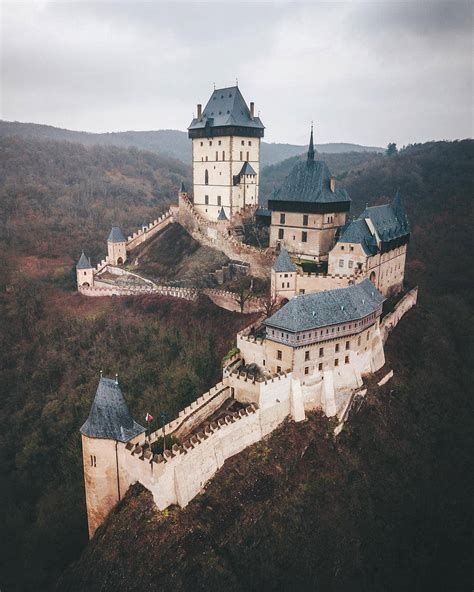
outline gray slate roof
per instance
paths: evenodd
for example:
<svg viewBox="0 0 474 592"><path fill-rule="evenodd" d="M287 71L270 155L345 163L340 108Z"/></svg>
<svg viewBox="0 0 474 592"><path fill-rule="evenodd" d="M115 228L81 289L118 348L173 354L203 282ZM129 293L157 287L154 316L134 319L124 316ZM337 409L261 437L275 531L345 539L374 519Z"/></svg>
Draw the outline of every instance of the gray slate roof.
<svg viewBox="0 0 474 592"><path fill-rule="evenodd" d="M358 218L370 218L380 238L384 243L405 236L410 233L410 229L408 219L403 205L398 191L392 203L376 206L367 207Z"/></svg>
<svg viewBox="0 0 474 592"><path fill-rule="evenodd" d="M340 237L337 242L340 243L348 243L361 244L362 247L366 255L371 256L377 253L378 250L377 243L370 230L365 220L366 219L356 219L349 222L342 228Z"/></svg>
<svg viewBox="0 0 474 592"><path fill-rule="evenodd" d="M228 217L226 215L223 207L221 207L221 209L219 212L217 219L219 221L227 221L228 219Z"/></svg>
<svg viewBox="0 0 474 592"><path fill-rule="evenodd" d="M108 242L126 242L126 240L120 228L114 226L112 228L108 238Z"/></svg>
<svg viewBox="0 0 474 592"><path fill-rule="evenodd" d="M392 203L378 206L367 207L358 218L349 222L342 228L338 243L354 243L361 244L366 254L370 256L376 254L378 250L377 242L366 222L367 217L371 220L382 242L388 242L395 239L407 236L410 232L410 227L406 213L398 191Z"/></svg>
<svg viewBox="0 0 474 592"><path fill-rule="evenodd" d="M291 300L263 323L269 327L281 329L294 333L357 320L363 318L372 313L376 312L385 299L377 290L370 280L366 279L359 283L345 288L326 291L314 294L301 295Z"/></svg>
<svg viewBox="0 0 474 592"><path fill-rule="evenodd" d="M334 193L330 189L330 171L325 163L307 158L306 160L297 162L283 184L270 198L270 200L278 201L331 203L350 202L350 198L346 190L336 186Z"/></svg>
<svg viewBox="0 0 474 592"><path fill-rule="evenodd" d="M212 127L237 126L264 130L264 127L259 117L251 118L249 109L238 87L227 87L229 88L215 89L203 111L201 119L194 118L187 130L201 129L205 128L206 124Z"/></svg>
<svg viewBox="0 0 474 592"><path fill-rule="evenodd" d="M85 254L83 250L80 258L76 266L76 269L90 269L93 267L92 266L89 259Z"/></svg>
<svg viewBox="0 0 474 592"><path fill-rule="evenodd" d="M145 428L134 421L131 416L119 385L114 379L101 377L99 383L89 416L83 425L80 430L82 434L89 437L116 440L122 442L126 442L139 434L144 432Z"/></svg>
<svg viewBox="0 0 474 592"><path fill-rule="evenodd" d="M242 168L238 174L233 176L234 184L235 185L240 184L241 180L244 175L251 175L256 176L256 172L255 171L248 161L247 161L243 164Z"/></svg>
<svg viewBox="0 0 474 592"><path fill-rule="evenodd" d="M296 267L293 263L286 248L282 248L279 254L272 267L274 271L279 273L286 272L295 272L297 271Z"/></svg>

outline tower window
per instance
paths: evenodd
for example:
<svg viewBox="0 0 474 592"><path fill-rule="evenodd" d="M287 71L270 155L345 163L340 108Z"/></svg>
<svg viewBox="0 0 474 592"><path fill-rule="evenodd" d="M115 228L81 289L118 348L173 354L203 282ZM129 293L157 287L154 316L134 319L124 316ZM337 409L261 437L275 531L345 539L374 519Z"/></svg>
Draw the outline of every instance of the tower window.
<svg viewBox="0 0 474 592"><path fill-rule="evenodd" d="M217 205L220 206L221 206L221 196L217 196Z"/></svg>
<svg viewBox="0 0 474 592"><path fill-rule="evenodd" d="M336 353L339 352L339 344L337 344L339 343L335 344L335 351Z"/></svg>
<svg viewBox="0 0 474 592"><path fill-rule="evenodd" d="M351 349L350 348L350 341L346 341L345 348L347 350Z"/></svg>
<svg viewBox="0 0 474 592"><path fill-rule="evenodd" d="M222 151L222 160L225 160L225 151Z"/></svg>
<svg viewBox="0 0 474 592"><path fill-rule="evenodd" d="M302 233L302 242L307 242L307 233L308 232L304 231Z"/></svg>
<svg viewBox="0 0 474 592"><path fill-rule="evenodd" d="M308 215L303 215L303 225L306 226L308 225L308 219L309 219Z"/></svg>
<svg viewBox="0 0 474 592"><path fill-rule="evenodd" d="M218 161L219 156L218 155L218 151L216 151L216 161Z"/></svg>
<svg viewBox="0 0 474 592"><path fill-rule="evenodd" d="M200 145L201 146L203 146L203 142L201 140Z"/></svg>
<svg viewBox="0 0 474 592"><path fill-rule="evenodd" d="M339 261L339 267L343 268L342 267L344 266L344 261L345 260L341 259Z"/></svg>
<svg viewBox="0 0 474 592"><path fill-rule="evenodd" d="M339 364L339 360L337 359L335 359L334 364L336 368Z"/></svg>
<svg viewBox="0 0 474 592"><path fill-rule="evenodd" d="M284 229L280 228L278 231L278 237L280 240L284 238Z"/></svg>
<svg viewBox="0 0 474 592"><path fill-rule="evenodd" d="M221 141L219 139L218 143L219 147L221 145Z"/></svg>
<svg viewBox="0 0 474 592"><path fill-rule="evenodd" d="M209 141L209 146L212 146L212 141Z"/></svg>
<svg viewBox="0 0 474 592"><path fill-rule="evenodd" d="M321 371L323 370L323 365L324 364L320 363L318 365L318 370Z"/></svg>
<svg viewBox="0 0 474 592"><path fill-rule="evenodd" d="M248 141L248 145L251 146L252 145L251 141Z"/></svg>
<svg viewBox="0 0 474 592"><path fill-rule="evenodd" d="M242 147L243 146L245 145L245 141L243 139L241 142Z"/></svg>
<svg viewBox="0 0 474 592"><path fill-rule="evenodd" d="M281 350L277 350L277 358L278 360L282 360L282 352Z"/></svg>
<svg viewBox="0 0 474 592"><path fill-rule="evenodd" d="M310 358L310 351L306 351L305 354L305 361L308 361Z"/></svg>
<svg viewBox="0 0 474 592"><path fill-rule="evenodd" d="M309 373L309 367L305 367L304 373L306 374L304 375L308 375Z"/></svg>
<svg viewBox="0 0 474 592"><path fill-rule="evenodd" d="M240 160L243 160L243 153L244 152L240 151Z"/></svg>
<svg viewBox="0 0 474 592"><path fill-rule="evenodd" d="M209 196L207 195L205 195L205 205L208 205L209 203Z"/></svg>
<svg viewBox="0 0 474 592"><path fill-rule="evenodd" d="M320 348L319 349L319 357L323 357L324 355L324 348L322 347Z"/></svg>
<svg viewBox="0 0 474 592"><path fill-rule="evenodd" d="M280 224L285 224L285 214L280 214Z"/></svg>
<svg viewBox="0 0 474 592"><path fill-rule="evenodd" d="M348 364L349 362L349 356L345 356L345 364Z"/></svg>
<svg viewBox="0 0 474 592"><path fill-rule="evenodd" d="M249 153L247 150L246 156L246 160L249 161Z"/></svg>
<svg viewBox="0 0 474 592"><path fill-rule="evenodd" d="M209 176L207 168L205 171L205 185L208 185L209 183ZM206 158L207 160L207 157Z"/></svg>

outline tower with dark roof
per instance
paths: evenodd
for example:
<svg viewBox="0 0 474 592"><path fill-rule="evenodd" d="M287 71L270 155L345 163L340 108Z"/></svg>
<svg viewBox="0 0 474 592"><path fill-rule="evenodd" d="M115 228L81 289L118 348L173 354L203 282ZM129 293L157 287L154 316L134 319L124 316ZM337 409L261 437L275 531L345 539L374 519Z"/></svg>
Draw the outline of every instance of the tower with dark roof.
<svg viewBox="0 0 474 592"><path fill-rule="evenodd" d="M222 208L229 219L244 208L258 206L260 158L260 143L264 133L264 127L259 116L255 115L254 103L247 104L239 88L235 86L214 90L204 109L198 103L196 115L187 130L192 141L193 169L193 196L194 206L204 218L216 221Z"/></svg>
<svg viewBox="0 0 474 592"><path fill-rule="evenodd" d="M113 226L107 240L108 253L107 262L112 265L123 265L127 259L126 244L126 239L123 234L120 228L116 226Z"/></svg>
<svg viewBox="0 0 474 592"><path fill-rule="evenodd" d="M135 444L143 435L146 429L133 420L120 388L117 377L113 379L107 378L101 376L88 418L81 428L84 474L89 536L92 537L98 526L102 523L109 512L125 493L129 485L128 476L121 466L119 445L130 442Z"/></svg>
<svg viewBox="0 0 474 592"><path fill-rule="evenodd" d="M272 214L270 234L270 247L284 245L291 254L295 254L304 259L320 263L328 260L328 254L333 246L337 231L345 224L351 201L346 190L338 187L326 164L319 160L315 160L315 153L312 129L306 158L297 162L279 189L269 198L268 207Z"/></svg>
<svg viewBox="0 0 474 592"><path fill-rule="evenodd" d="M83 287L90 287L94 285L94 279L93 268L91 264L90 260L85 254L83 250L80 258L76 266L76 274L77 284L78 288Z"/></svg>

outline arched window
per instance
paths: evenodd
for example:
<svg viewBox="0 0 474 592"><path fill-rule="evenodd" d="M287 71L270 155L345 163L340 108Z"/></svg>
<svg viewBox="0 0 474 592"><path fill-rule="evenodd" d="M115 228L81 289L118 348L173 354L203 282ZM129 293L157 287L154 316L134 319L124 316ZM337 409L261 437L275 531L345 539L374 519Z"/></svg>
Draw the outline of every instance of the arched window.
<svg viewBox="0 0 474 592"><path fill-rule="evenodd" d="M205 171L205 185L208 185L209 183L209 176L207 168Z"/></svg>

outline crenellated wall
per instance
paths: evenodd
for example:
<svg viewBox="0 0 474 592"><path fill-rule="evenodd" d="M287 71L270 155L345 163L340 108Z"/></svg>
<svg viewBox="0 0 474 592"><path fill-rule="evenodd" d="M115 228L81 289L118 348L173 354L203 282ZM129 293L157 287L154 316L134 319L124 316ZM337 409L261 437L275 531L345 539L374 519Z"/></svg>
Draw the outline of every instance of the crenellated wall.
<svg viewBox="0 0 474 592"><path fill-rule="evenodd" d="M127 252L131 251L144 242L148 240L172 223L174 220L173 215L173 211L170 209L159 217L159 218L139 229L127 238L126 246Z"/></svg>

